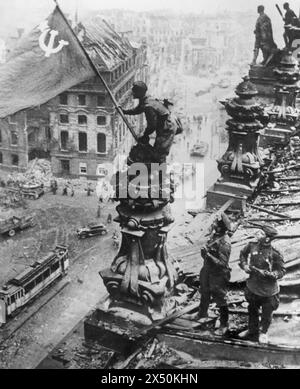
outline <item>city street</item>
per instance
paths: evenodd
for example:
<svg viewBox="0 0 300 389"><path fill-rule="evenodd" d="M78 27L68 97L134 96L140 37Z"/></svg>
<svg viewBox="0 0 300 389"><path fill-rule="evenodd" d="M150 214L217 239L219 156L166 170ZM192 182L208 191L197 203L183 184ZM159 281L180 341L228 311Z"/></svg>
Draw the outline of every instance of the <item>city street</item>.
<svg viewBox="0 0 300 389"><path fill-rule="evenodd" d="M69 248L70 265L67 277L71 281L68 285L34 315L9 339L0 344L0 368L34 368L77 322L85 316L106 293L98 272L110 264L117 250L112 246L112 230L118 226L115 222L108 226L110 232L104 236L100 236L79 240L75 234L76 228L90 221L99 221L106 222L107 213L111 212L115 216L114 207L110 205L105 208L102 219L96 218L97 203L96 196L88 197L82 193L72 198L59 195L55 196L49 193L35 201L28 201L28 212L36 212L38 225L21 233L12 238L3 239L0 251L1 265L6 271L1 272L2 279L15 274L39 257L43 255L57 243L67 243ZM5 330L0 329L0 341L5 335ZM10 320L15 321L21 320L21 315ZM32 305L38 304L39 297ZM7 326L11 326L8 321Z"/></svg>

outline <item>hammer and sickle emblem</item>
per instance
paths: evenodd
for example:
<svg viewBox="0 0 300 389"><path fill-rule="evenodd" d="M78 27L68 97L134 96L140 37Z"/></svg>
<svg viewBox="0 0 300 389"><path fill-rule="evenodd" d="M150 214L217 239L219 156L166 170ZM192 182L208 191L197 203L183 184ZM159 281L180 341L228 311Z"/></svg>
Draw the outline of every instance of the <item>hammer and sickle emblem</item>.
<svg viewBox="0 0 300 389"><path fill-rule="evenodd" d="M39 29L42 32L39 38L39 45L41 49L45 52L45 56L48 57L52 54L59 53L65 45L69 45L69 42L63 40L59 40L58 44L55 48L54 46L55 42L55 38L59 33L59 32L55 30L51 30L49 26L47 21L40 23ZM50 34L50 38L48 44L47 46L45 42L45 41L48 34L49 33Z"/></svg>

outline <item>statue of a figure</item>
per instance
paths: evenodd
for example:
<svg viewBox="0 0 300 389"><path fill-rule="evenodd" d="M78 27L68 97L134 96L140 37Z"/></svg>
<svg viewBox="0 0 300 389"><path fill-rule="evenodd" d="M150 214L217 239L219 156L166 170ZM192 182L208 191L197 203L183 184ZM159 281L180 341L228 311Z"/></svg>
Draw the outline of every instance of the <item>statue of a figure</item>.
<svg viewBox="0 0 300 389"><path fill-rule="evenodd" d="M291 47L292 41L292 36L290 28L293 26L297 26L298 19L294 11L289 7L289 3L285 2L283 6L286 12L285 11L284 22L284 27L285 31L283 35L285 43L287 48Z"/></svg>
<svg viewBox="0 0 300 389"><path fill-rule="evenodd" d="M174 136L182 131L181 124L179 120L171 115L169 106L173 104L166 100L162 102L147 95L146 93L148 89L146 84L140 80L133 83L132 92L133 98L138 99L139 103L135 108L126 110L120 107L125 115L136 115L145 113L147 124L144 134L140 137L138 143L144 145L149 145L150 135L156 130L156 137L153 149L152 162L164 163L169 152L174 139Z"/></svg>
<svg viewBox="0 0 300 389"><path fill-rule="evenodd" d="M259 53L259 49L263 50L262 51L263 57L263 61L261 64L265 66L269 64L274 55L277 51L277 46L274 41L273 36L272 26L270 18L264 13L264 6L260 5L257 9L259 16L256 22L255 31L254 30L255 38L255 42L254 55L252 65L255 65Z"/></svg>

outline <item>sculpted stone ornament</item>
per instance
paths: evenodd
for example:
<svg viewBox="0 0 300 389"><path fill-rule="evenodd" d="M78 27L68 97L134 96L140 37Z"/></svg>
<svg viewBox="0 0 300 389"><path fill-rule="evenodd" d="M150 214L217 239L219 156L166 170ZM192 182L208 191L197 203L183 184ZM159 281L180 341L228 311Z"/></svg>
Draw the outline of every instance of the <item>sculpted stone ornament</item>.
<svg viewBox="0 0 300 389"><path fill-rule="evenodd" d="M167 172L167 166L164 162L169 151L175 134L170 132L163 122L159 122L160 127L156 131L157 136L154 146L145 141L145 136L131 149L127 161L127 171L118 171L112 180L115 192L115 201L120 201L117 207L118 217L114 220L120 224L122 236L122 242L118 253L109 268L99 272L110 296L109 309L121 308L118 314L122 315L122 308L126 307L141 312L151 320L161 319L172 305L175 284L178 278L177 272L171 259L168 255L166 247L167 235L171 224L174 220L171 214L170 203L174 201L174 194L175 188L173 175ZM138 111L142 107L147 114L157 108L157 103L142 97ZM162 116L167 118L166 111L161 109ZM164 151L159 155L157 154L160 148ZM148 133L151 122L148 121ZM151 126L151 132L155 128ZM136 113L136 109L132 111Z"/></svg>
<svg viewBox="0 0 300 389"><path fill-rule="evenodd" d="M300 111L296 106L296 98L300 90L298 84L300 77L298 62L293 56L290 51L285 51L279 64L274 70L277 81L275 87L275 99L274 104L267 106L264 111L265 116L267 117L269 122L267 127L265 128L260 140L260 145L264 147L273 146L283 146L287 145L291 137L299 126Z"/></svg>
<svg viewBox="0 0 300 389"><path fill-rule="evenodd" d="M263 108L255 99L258 93L255 85L250 82L248 76L243 78L243 82L238 85L235 92L237 97L222 102L227 112L232 117L226 122L229 135L229 144L225 153L217 162L221 177L207 192L207 206L212 207L223 204L231 197L237 197L237 207L242 207L242 200L251 196L258 184L263 164L262 157L258 148L258 137L263 126L260 119L264 117Z"/></svg>
<svg viewBox="0 0 300 389"><path fill-rule="evenodd" d="M259 120L263 114L262 107L256 102L254 98L257 94L255 86L249 80L249 76L243 78L244 81L238 85L235 91L238 97L231 99L224 103L227 113L233 117L226 122L229 135L229 145L227 150L223 156L218 160L218 168L224 178L243 183L251 187L260 174L260 167L263 163L261 156L258 150L257 142L259 133L263 126Z"/></svg>

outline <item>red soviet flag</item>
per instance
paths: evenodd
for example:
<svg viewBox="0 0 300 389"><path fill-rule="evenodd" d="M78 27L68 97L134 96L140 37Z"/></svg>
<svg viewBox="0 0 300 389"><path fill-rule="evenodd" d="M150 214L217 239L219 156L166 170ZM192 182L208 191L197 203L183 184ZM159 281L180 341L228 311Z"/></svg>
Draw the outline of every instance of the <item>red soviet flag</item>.
<svg viewBox="0 0 300 389"><path fill-rule="evenodd" d="M0 66L0 119L24 109L42 104L73 86L90 78L96 75L82 48L58 7L57 6L49 17L27 35L20 39L17 46L10 55L9 60L4 64Z"/></svg>

